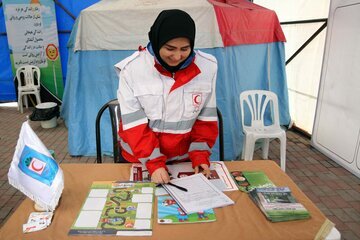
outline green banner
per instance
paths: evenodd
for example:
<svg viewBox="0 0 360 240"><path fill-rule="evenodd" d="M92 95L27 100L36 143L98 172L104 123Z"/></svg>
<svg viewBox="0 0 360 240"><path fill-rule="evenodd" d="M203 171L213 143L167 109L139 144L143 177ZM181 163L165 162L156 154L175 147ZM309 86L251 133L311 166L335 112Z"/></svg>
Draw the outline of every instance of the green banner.
<svg viewBox="0 0 360 240"><path fill-rule="evenodd" d="M10 51L10 55L14 76L18 67L26 65L37 65L41 70L41 76L40 81L43 87L56 98L60 100L62 99L64 89L58 43L57 27L54 2L50 0L3 0L3 6L7 33Z"/></svg>

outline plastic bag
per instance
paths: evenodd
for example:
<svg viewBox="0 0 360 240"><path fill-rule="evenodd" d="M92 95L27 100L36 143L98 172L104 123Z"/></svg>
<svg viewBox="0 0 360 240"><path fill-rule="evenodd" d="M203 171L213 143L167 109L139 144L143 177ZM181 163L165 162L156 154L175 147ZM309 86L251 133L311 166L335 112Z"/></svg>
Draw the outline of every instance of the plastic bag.
<svg viewBox="0 0 360 240"><path fill-rule="evenodd" d="M58 118L60 114L58 105L55 106L50 108L42 109L35 108L35 109L29 117L31 121L46 121L51 119L56 116Z"/></svg>

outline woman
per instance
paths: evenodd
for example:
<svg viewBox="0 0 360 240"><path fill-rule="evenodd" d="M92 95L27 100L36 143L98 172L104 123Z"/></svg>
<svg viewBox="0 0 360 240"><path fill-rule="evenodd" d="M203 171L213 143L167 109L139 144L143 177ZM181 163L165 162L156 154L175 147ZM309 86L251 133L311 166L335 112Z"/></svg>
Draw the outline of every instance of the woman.
<svg viewBox="0 0 360 240"><path fill-rule="evenodd" d="M175 9L162 11L158 16L152 26L149 33L149 43L146 48L139 47L139 51L115 65L119 76L118 98L121 109L121 120L119 134L121 139L122 155L130 162L141 162L146 166L151 176L152 181L158 183L168 183L170 179L165 163L169 161L184 161L190 159L196 173L202 171L208 178L210 174L209 165L209 157L211 153L211 148L215 143L218 133L215 91L217 67L216 59L211 55L198 51L194 51L195 29L195 24L190 15L183 11Z"/></svg>

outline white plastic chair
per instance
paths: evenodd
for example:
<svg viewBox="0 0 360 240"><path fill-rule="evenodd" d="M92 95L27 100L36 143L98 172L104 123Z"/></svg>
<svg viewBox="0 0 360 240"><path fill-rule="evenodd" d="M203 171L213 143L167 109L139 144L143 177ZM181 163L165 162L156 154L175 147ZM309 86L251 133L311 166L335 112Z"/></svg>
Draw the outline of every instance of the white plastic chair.
<svg viewBox="0 0 360 240"><path fill-rule="evenodd" d="M40 93L40 69L36 66L31 65L27 65L25 66L19 67L16 72L16 75L18 83L18 107L21 113L23 113L23 96L26 108L28 108L28 104L27 95L31 94L35 94L37 104L41 104Z"/></svg>
<svg viewBox="0 0 360 240"><path fill-rule="evenodd" d="M242 122L243 132L245 136L242 153L242 158L245 160L252 160L255 146L256 140L260 139L264 139L262 147L262 156L264 160L268 158L269 144L270 138L279 138L281 144L280 151L281 156L280 161L282 170L285 171L286 153L286 133L280 126L277 94L270 91L260 90L248 90L250 91L245 91L240 94L240 101ZM251 120L250 125L245 124L246 117L245 116L245 112L251 114Z"/></svg>

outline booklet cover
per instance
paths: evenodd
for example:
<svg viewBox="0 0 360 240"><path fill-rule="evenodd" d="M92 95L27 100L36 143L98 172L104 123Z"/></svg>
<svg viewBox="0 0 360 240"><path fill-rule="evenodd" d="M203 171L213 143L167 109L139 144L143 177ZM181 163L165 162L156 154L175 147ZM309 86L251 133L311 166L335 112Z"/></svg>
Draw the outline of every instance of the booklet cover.
<svg viewBox="0 0 360 240"><path fill-rule="evenodd" d="M154 194L155 184L148 182L122 182L100 181L92 184L90 191L73 225L70 230L69 235L103 235L126 236L152 236L152 227Z"/></svg>
<svg viewBox="0 0 360 240"><path fill-rule="evenodd" d="M272 187L270 188L257 188L250 192L249 196L261 210L268 219L273 222L277 222L295 220L306 219L310 217L309 213L301 203L298 203L292 194L290 189L287 187Z"/></svg>
<svg viewBox="0 0 360 240"><path fill-rule="evenodd" d="M170 196L158 196L158 224L174 224L195 223L212 222L216 220L215 214L213 209L209 209L201 211L195 213L187 214L181 209L174 199Z"/></svg>
<svg viewBox="0 0 360 240"><path fill-rule="evenodd" d="M240 190L244 192L248 192L256 188L275 187L273 183L267 176L264 172L260 171L233 171L230 173L235 182Z"/></svg>

